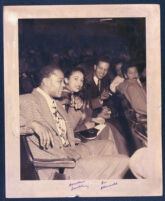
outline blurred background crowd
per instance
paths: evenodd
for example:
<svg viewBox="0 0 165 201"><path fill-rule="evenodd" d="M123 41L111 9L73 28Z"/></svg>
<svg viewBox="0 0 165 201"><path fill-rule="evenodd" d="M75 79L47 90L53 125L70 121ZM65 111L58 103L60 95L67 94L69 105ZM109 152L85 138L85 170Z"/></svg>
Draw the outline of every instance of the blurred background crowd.
<svg viewBox="0 0 165 201"><path fill-rule="evenodd" d="M142 18L114 18L112 19L106 18L104 19L31 19L19 20L19 58L20 80L20 94L31 92L36 83L35 75L42 66L48 63L58 64L65 69L72 67L81 66L87 74L91 71L95 62L100 55L106 55L110 58L111 66L108 72L111 80L116 76L115 71L115 66L119 59L120 60L127 61L132 60L136 61L140 77L145 82L146 53L145 40L145 20Z"/></svg>

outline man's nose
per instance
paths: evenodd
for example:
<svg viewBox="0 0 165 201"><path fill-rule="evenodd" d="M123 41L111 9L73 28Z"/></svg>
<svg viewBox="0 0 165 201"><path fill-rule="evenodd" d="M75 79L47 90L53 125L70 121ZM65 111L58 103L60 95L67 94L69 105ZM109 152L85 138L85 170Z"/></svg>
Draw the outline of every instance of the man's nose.
<svg viewBox="0 0 165 201"><path fill-rule="evenodd" d="M104 74L106 74L106 70L103 69L102 72Z"/></svg>
<svg viewBox="0 0 165 201"><path fill-rule="evenodd" d="M100 74L104 74L104 70L102 70L101 69Z"/></svg>

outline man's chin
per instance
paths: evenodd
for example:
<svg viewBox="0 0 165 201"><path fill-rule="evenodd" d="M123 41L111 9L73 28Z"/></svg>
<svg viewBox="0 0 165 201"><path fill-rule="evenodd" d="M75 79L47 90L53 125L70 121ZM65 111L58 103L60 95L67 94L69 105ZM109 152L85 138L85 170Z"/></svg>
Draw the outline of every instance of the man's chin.
<svg viewBox="0 0 165 201"><path fill-rule="evenodd" d="M57 100L60 100L61 102L62 98L60 95L60 97L56 96L52 97Z"/></svg>
<svg viewBox="0 0 165 201"><path fill-rule="evenodd" d="M101 80L105 77L103 76L97 78L100 80Z"/></svg>
<svg viewBox="0 0 165 201"><path fill-rule="evenodd" d="M56 97L61 98L62 96L62 94L60 94Z"/></svg>
<svg viewBox="0 0 165 201"><path fill-rule="evenodd" d="M61 94L57 94L52 98L59 99L62 97Z"/></svg>

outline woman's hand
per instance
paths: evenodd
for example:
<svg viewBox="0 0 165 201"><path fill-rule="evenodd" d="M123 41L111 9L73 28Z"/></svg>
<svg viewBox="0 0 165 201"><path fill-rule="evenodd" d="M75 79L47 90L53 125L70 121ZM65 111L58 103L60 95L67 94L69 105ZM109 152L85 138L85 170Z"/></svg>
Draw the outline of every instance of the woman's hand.
<svg viewBox="0 0 165 201"><path fill-rule="evenodd" d="M106 106L103 106L103 108L101 112L96 116L99 117L100 117L104 119L109 119L111 114L111 113L110 109Z"/></svg>
<svg viewBox="0 0 165 201"><path fill-rule="evenodd" d="M77 110L82 108L83 104L83 100L78 96L72 96L71 99L71 107L73 107Z"/></svg>
<svg viewBox="0 0 165 201"><path fill-rule="evenodd" d="M88 128L86 129L94 128L95 127L95 123L91 121L87 121L85 124L85 126Z"/></svg>
<svg viewBox="0 0 165 201"><path fill-rule="evenodd" d="M93 121L98 124L104 124L105 123L105 119L101 117L95 117L97 118L92 118L92 122Z"/></svg>

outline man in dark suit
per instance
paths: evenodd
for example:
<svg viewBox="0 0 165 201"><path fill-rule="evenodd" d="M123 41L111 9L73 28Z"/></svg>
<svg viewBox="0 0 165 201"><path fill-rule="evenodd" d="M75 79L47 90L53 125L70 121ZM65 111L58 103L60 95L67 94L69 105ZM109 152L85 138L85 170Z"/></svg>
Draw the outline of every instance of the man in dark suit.
<svg viewBox="0 0 165 201"><path fill-rule="evenodd" d="M87 98L89 101L89 107L92 112L94 117L96 116L101 117L107 120L111 125L111 127L115 126L114 127L116 131L114 135L115 137L119 136L116 139L119 145L123 143L124 140L124 144L127 144L126 141L125 137L127 134L123 128L119 117L119 112L117 109L116 104L117 102L116 97L110 90L110 86L111 80L109 71L110 65L110 61L109 57L104 56L100 56L97 60L95 65L94 66L93 72L87 76L86 92ZM117 130L120 134L121 135L116 135Z"/></svg>
<svg viewBox="0 0 165 201"><path fill-rule="evenodd" d="M92 109L93 110L97 108L99 108L103 106L107 106L111 111L113 114L114 115L116 113L115 106L114 106L112 94L110 92L109 88L111 81L109 74L110 62L110 61L109 57L103 56L102 56L98 58L95 65L94 66L93 72L87 76L86 92L88 100L89 100L90 106Z"/></svg>
<svg viewBox="0 0 165 201"><path fill-rule="evenodd" d="M102 140L92 141L84 144L79 142L79 145L75 146L76 138L75 140L74 135L70 120L66 112L59 101L56 99L61 97L64 84L64 76L60 68L50 65L41 69L39 75L39 86L30 94L20 95L20 128L21 134L25 135L31 133L27 138L30 149L34 158L43 159L75 158L76 162L76 166L72 169L66 168L65 173L68 179L99 179L122 178L128 169L128 157L118 154L113 143L109 140ZM53 179L55 174L56 170L52 169L39 169L38 174L40 179Z"/></svg>

